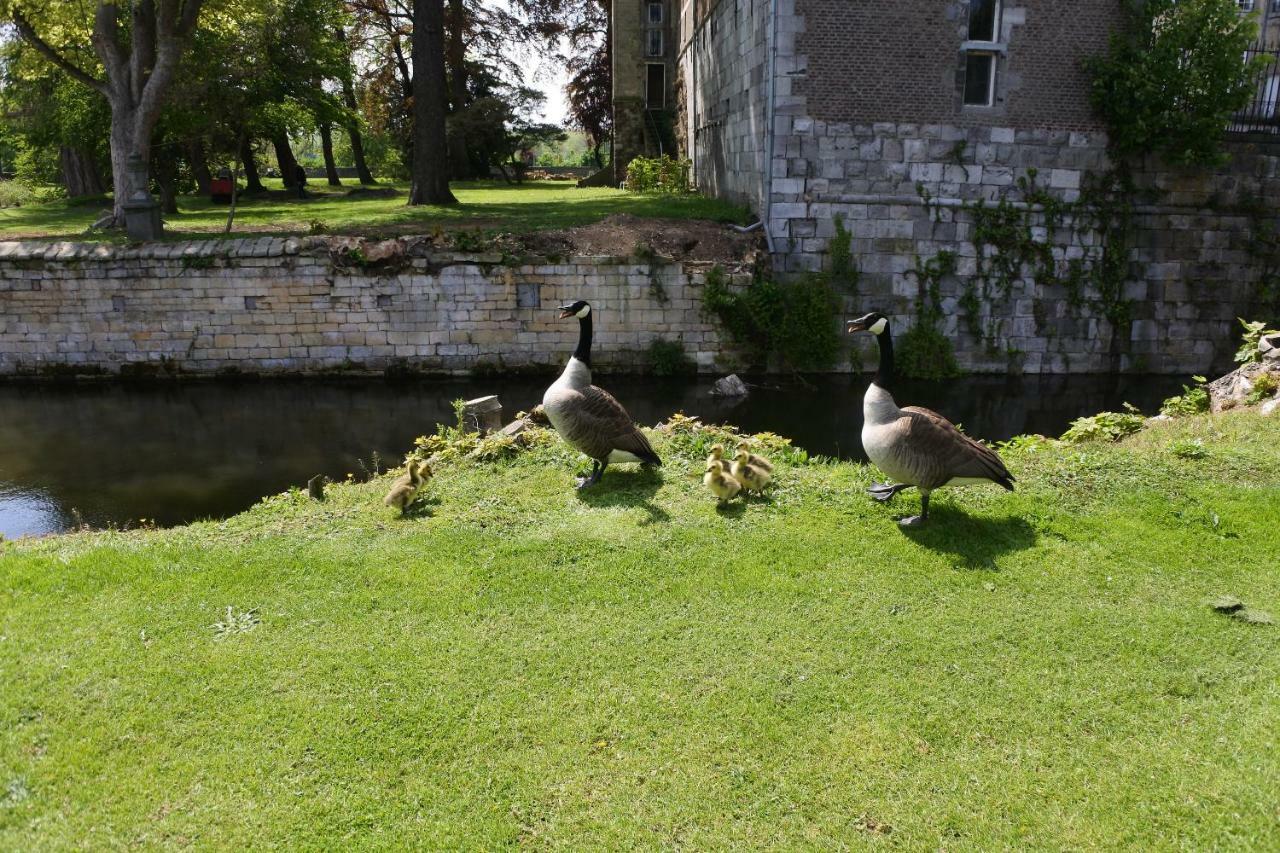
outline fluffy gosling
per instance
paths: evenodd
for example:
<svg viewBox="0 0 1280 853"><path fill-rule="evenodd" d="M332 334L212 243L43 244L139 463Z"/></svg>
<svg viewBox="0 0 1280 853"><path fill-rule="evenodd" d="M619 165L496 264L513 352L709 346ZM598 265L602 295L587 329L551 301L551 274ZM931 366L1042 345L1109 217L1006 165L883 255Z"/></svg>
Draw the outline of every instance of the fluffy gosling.
<svg viewBox="0 0 1280 853"><path fill-rule="evenodd" d="M426 484L432 476L431 468L426 462L410 461L406 467L406 472L393 481L392 488L384 499L384 506L398 508L403 515L416 498L418 493Z"/></svg>
<svg viewBox="0 0 1280 853"><path fill-rule="evenodd" d="M724 445L716 443L710 449L710 453L706 461L709 466L713 462L719 461L723 462Z"/></svg>
<svg viewBox="0 0 1280 853"><path fill-rule="evenodd" d="M720 505L732 499L738 495L741 489L741 483L725 471L723 461L713 460L708 463L704 476L703 482L718 499Z"/></svg>
<svg viewBox="0 0 1280 853"><path fill-rule="evenodd" d="M740 441L737 446L739 452L746 451L748 455L745 463L760 469L771 475L775 466L765 457L751 453L749 449L749 443L746 441Z"/></svg>
<svg viewBox="0 0 1280 853"><path fill-rule="evenodd" d="M745 449L739 449L731 466L731 475L740 482L743 489L747 491L762 492L772 479L770 473L762 468L752 464L748 461L751 456Z"/></svg>

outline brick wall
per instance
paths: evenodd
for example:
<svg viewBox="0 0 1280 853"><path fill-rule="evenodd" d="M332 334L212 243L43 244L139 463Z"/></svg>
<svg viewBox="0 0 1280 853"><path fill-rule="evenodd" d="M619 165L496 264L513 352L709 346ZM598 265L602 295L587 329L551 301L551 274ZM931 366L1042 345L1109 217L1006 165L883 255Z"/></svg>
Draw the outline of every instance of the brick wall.
<svg viewBox="0 0 1280 853"><path fill-rule="evenodd" d="M624 258L577 257L559 262L536 260L505 267L497 255L441 255L415 249L412 241L394 241L389 260L364 270L343 265L340 240L262 238L124 247L69 243L0 243L0 375L169 370L204 373L232 370L267 372L313 372L338 369L379 371L396 365L427 372L459 373L482 367L561 366L577 341L576 323L560 320L554 306L583 297L596 307L595 355L598 366L620 370L643 369L646 349L655 338L679 341L702 370L715 371L722 349L718 331L701 317L699 296L707 265L639 264ZM371 258L386 255L389 244L378 244L366 254ZM745 279L739 264L728 268Z"/></svg>
<svg viewBox="0 0 1280 853"><path fill-rule="evenodd" d="M804 22L796 38L796 53L804 58L794 82L794 94L806 98L810 117L829 122L902 122L1099 131L1101 127L1089 109L1083 59L1106 52L1108 37L1120 19L1120 4L1112 0L1029 0L1004 4L1002 38L1008 52L998 61L995 105L988 107L964 106L961 101L964 61L961 45L967 37L968 3L961 0L796 0L797 12Z"/></svg>

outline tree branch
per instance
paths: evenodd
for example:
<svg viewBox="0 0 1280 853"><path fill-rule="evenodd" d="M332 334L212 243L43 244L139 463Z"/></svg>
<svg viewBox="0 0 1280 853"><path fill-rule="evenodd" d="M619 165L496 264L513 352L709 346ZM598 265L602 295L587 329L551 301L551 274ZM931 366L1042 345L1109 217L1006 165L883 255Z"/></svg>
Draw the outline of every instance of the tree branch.
<svg viewBox="0 0 1280 853"><path fill-rule="evenodd" d="M12 18L21 36L39 53L74 79L104 94L107 92L107 85L78 67L61 55L38 35L21 11L15 9L12 14Z"/></svg>
<svg viewBox="0 0 1280 853"><path fill-rule="evenodd" d="M137 0L133 7L132 14L133 24L129 87L135 103L141 100L143 90L151 70L155 63L156 39L156 16L153 0Z"/></svg>
<svg viewBox="0 0 1280 853"><path fill-rule="evenodd" d="M126 77L128 69L118 37L118 26L117 9L114 3L106 0L99 0L95 15L92 40L98 55L104 66L106 81L106 91L115 90L127 97L129 93L129 86Z"/></svg>

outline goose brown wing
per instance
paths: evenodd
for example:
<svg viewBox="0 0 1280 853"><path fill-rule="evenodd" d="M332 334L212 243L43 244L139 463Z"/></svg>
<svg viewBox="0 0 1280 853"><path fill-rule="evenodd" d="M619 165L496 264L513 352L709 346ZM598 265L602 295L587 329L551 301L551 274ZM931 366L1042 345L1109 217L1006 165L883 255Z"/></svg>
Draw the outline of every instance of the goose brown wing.
<svg viewBox="0 0 1280 853"><path fill-rule="evenodd" d="M638 429L625 409L612 395L597 386L592 385L580 390L581 399L573 414L573 441L592 458L605 459L613 449L627 452L646 462L657 465L662 464L659 456L655 453L646 436Z"/></svg>
<svg viewBox="0 0 1280 853"><path fill-rule="evenodd" d="M949 421L937 413L925 408L912 406L902 408L903 413L909 415L911 443L922 451L926 452L936 460L935 477L939 486L954 478L986 478L1012 491L1014 479L994 450L962 433Z"/></svg>

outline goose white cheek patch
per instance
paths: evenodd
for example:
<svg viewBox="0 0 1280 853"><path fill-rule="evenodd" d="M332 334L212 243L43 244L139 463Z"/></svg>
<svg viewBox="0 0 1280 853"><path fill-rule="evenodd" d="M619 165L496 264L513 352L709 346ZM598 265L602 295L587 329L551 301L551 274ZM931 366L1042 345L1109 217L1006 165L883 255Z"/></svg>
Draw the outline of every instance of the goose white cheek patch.
<svg viewBox="0 0 1280 853"><path fill-rule="evenodd" d="M887 323L886 318L881 318L868 328L872 334L878 335L882 333Z"/></svg>
<svg viewBox="0 0 1280 853"><path fill-rule="evenodd" d="M589 314L591 310L589 304L578 311L575 315L578 319L585 318Z"/></svg>

